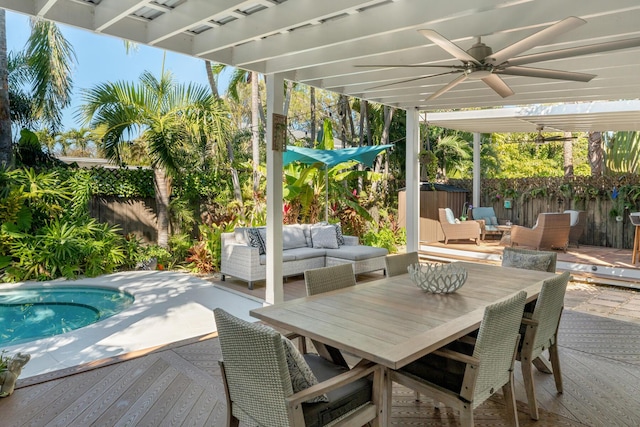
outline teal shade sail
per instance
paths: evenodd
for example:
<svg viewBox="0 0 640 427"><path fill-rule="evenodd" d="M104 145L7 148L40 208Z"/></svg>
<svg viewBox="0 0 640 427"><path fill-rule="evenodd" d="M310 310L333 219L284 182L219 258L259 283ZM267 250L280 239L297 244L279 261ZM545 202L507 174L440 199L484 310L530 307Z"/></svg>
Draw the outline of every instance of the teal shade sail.
<svg viewBox="0 0 640 427"><path fill-rule="evenodd" d="M325 193L325 220L328 222L328 169L344 162L355 161L371 167L377 155L386 149L393 147L390 143L385 145L381 145L357 147L352 147L335 150L314 149L294 146L287 146L287 151L283 153L283 167L295 162L306 164L311 164L320 163L324 164L325 174L325 187L327 190Z"/></svg>
<svg viewBox="0 0 640 427"><path fill-rule="evenodd" d="M287 146L287 150L283 155L283 165L285 166L291 163L298 162L306 164L322 163L328 168L330 168L344 162L352 161L356 161L370 167L378 154L386 149L393 147L390 143L386 145L381 145L357 147L352 147L334 150L324 150L293 146Z"/></svg>

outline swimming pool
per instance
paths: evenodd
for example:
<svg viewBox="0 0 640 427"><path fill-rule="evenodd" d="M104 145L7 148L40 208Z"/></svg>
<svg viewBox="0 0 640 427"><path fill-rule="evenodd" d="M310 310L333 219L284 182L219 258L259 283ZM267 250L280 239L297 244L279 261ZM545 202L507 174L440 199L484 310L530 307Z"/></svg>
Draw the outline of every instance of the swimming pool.
<svg viewBox="0 0 640 427"><path fill-rule="evenodd" d="M56 286L48 287L21 289L0 290L0 345L12 345L60 334L81 328L114 315L130 306L134 302L134 297L128 293L108 288L81 286Z"/></svg>

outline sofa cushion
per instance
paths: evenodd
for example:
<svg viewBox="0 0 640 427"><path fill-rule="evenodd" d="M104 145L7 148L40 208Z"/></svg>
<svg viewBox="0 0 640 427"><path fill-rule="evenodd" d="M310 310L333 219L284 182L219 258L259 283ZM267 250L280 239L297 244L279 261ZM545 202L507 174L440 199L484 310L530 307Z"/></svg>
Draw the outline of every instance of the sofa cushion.
<svg viewBox="0 0 640 427"><path fill-rule="evenodd" d="M295 255L293 253L289 253L294 250L288 250L283 252L283 262L295 261L296 259ZM259 261L261 265L266 265L266 254L263 254L259 256Z"/></svg>
<svg viewBox="0 0 640 427"><path fill-rule="evenodd" d="M314 258L319 257L323 257L327 254L325 249L313 248L303 247L305 248L296 248L287 250L283 252L283 256L287 256L288 257L292 256L296 260L301 260Z"/></svg>
<svg viewBox="0 0 640 427"><path fill-rule="evenodd" d="M387 256L388 252L388 249L361 245L355 246L343 246L337 249L326 249L326 256L330 257L343 259L351 261L358 261Z"/></svg>
<svg viewBox="0 0 640 427"><path fill-rule="evenodd" d="M327 425L331 421L365 404L371 400L372 394L372 388L371 377L363 378L340 387L327 393L329 402L312 404L303 403L303 409L305 422L305 426L310 427L318 427ZM305 354L304 357L317 379L321 382L328 380L344 372L347 372L347 368L334 364L315 354Z"/></svg>
<svg viewBox="0 0 640 427"><path fill-rule="evenodd" d="M303 228L300 225L294 224L292 225L285 225L283 228L283 249L288 250L286 249L302 248L307 247L307 244Z"/></svg>
<svg viewBox="0 0 640 427"><path fill-rule="evenodd" d="M336 227L333 225L322 225L316 224L311 227L311 236L313 248L323 248L336 249L339 247L337 239Z"/></svg>

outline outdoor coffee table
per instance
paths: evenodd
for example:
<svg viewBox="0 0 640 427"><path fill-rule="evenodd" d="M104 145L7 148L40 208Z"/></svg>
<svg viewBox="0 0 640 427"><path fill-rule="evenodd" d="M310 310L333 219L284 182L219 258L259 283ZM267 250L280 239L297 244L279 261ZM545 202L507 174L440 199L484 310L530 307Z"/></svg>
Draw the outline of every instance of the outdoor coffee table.
<svg viewBox="0 0 640 427"><path fill-rule="evenodd" d="M498 231L500 231L502 234L499 244L503 246L510 246L511 244L511 238L510 234L512 227L511 225L497 225L496 227Z"/></svg>

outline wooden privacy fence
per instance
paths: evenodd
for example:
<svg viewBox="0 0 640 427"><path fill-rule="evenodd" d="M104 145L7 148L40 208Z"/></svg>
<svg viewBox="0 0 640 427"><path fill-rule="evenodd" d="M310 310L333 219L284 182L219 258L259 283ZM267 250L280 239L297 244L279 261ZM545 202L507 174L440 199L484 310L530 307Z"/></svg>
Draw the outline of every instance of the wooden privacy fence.
<svg viewBox="0 0 640 427"><path fill-rule="evenodd" d="M568 209L583 210L587 212L587 220L584 234L580 240L580 244L617 248L632 248L633 244L635 228L631 223L628 216L631 210L626 209L621 217L623 221L618 221L609 214L614 204L612 200L588 200L578 204L555 198L540 198L528 200L512 200L511 208L505 208L504 200L495 201L483 194L481 198L481 206L493 206L498 219L509 219L515 224L531 227L535 224L538 214L545 212L562 212Z"/></svg>
<svg viewBox="0 0 640 427"><path fill-rule="evenodd" d="M640 210L640 177L636 175L601 177L498 179L483 179L481 185L480 206L492 206L499 219L509 219L515 224L532 227L535 223L538 214L544 212L561 212L567 209L583 210L587 212L587 223L584 234L580 240L580 244L617 248L632 248L635 230L629 219L629 213ZM147 197L94 196L90 203L90 214L100 221L119 225L124 234L132 233L146 242L153 243L157 238L155 199ZM421 222L421 228L431 230L434 235L441 231L437 222L437 207L450 207L458 217L465 201L471 202L472 180L449 180L448 184L468 191L459 193L421 192L421 218L430 218ZM400 192L399 216L404 217L404 192ZM505 207L505 200L511 200L511 208ZM616 221L616 216L621 217L621 221Z"/></svg>
<svg viewBox="0 0 640 427"><path fill-rule="evenodd" d="M157 242L156 204L154 198L119 197L115 196L94 196L90 201L89 208L91 216L102 222L119 226L123 235L133 234L146 243L153 243Z"/></svg>

